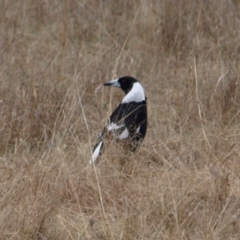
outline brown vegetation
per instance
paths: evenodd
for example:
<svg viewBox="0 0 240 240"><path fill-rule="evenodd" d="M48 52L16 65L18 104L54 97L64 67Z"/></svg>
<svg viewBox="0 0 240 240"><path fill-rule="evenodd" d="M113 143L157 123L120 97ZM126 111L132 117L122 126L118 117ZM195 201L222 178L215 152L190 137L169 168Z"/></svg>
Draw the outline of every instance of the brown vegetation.
<svg viewBox="0 0 240 240"><path fill-rule="evenodd" d="M0 210L0 239L175 239L240 239L240 99L239 78L240 56L240 5L238 0L191 1L187 0L97 1L77 0L32 1L2 0L0 4ZM92 146L112 110L124 95L121 91L100 87L102 83L124 75L131 75L139 79L145 88L148 99L149 126L146 138L138 152L129 156L122 152L113 142L109 144L96 167L88 167Z"/></svg>

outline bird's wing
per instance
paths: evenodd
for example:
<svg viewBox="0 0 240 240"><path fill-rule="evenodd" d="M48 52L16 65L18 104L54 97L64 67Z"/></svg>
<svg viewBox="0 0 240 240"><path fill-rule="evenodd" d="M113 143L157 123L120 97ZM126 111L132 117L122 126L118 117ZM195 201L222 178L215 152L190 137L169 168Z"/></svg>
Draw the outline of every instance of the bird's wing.
<svg viewBox="0 0 240 240"><path fill-rule="evenodd" d="M129 137L127 136L139 135L143 138L145 137L147 126L147 112L146 103L145 101L138 103L135 102L125 103L120 104L114 111L110 117L110 122L108 127L109 131L114 129L121 133L118 138L123 139Z"/></svg>
<svg viewBox="0 0 240 240"><path fill-rule="evenodd" d="M135 121L136 127L136 134L140 133L142 136L142 138L144 138L146 134L147 126L147 107L145 102L144 102L140 104L139 105L139 106Z"/></svg>
<svg viewBox="0 0 240 240"><path fill-rule="evenodd" d="M131 150L134 151L139 147L141 142L145 136L147 127L147 113L146 102L144 101L140 103L133 102L129 103L123 103L119 104L117 108L114 110L109 119L109 123L107 125L103 130L96 143L93 149L92 160L91 158L90 163L95 163L99 156L104 145L104 139L105 135L108 131L112 132L114 136L121 140L122 139L130 138L131 144Z"/></svg>
<svg viewBox="0 0 240 240"><path fill-rule="evenodd" d="M119 104L117 108L115 109L111 115L109 120L110 124L113 123L117 124L118 125L122 125L124 123L124 119L126 115L129 111L129 106L128 108L127 104Z"/></svg>
<svg viewBox="0 0 240 240"><path fill-rule="evenodd" d="M140 145L146 134L147 126L147 111L146 102L142 102L140 103L133 103L134 107L132 107L133 111L126 119L126 124L131 127L129 127L130 135L129 137L131 145L130 148L131 151L134 151L138 149Z"/></svg>

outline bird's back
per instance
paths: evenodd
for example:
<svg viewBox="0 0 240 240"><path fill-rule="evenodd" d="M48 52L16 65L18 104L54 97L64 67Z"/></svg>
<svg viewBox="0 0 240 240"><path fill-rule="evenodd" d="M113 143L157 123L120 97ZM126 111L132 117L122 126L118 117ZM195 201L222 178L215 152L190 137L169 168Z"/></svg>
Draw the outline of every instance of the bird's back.
<svg viewBox="0 0 240 240"><path fill-rule="evenodd" d="M131 134L129 135L134 134L139 127L139 131L143 138L145 137L147 126L147 112L146 101L141 101L143 102L135 102L123 103L119 104L110 117L110 124L114 124L118 126L121 126L128 129L130 133Z"/></svg>

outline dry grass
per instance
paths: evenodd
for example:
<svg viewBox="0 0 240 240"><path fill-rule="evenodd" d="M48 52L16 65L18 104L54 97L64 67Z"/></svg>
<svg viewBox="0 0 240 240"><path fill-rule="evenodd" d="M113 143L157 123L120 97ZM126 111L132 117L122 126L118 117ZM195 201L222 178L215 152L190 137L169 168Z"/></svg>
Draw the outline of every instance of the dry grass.
<svg viewBox="0 0 240 240"><path fill-rule="evenodd" d="M240 5L238 0L192 1L188 0L174 1L106 1L66 1L1 0L0 5L0 188L0 239L174 239L240 239L240 91L239 87L240 47ZM139 151L134 155L126 156L111 142L96 167L86 167L91 153L91 146L104 125L109 114L124 95L119 91L99 87L102 83L121 75L131 75L137 77L145 87L148 98L149 124L147 135Z"/></svg>

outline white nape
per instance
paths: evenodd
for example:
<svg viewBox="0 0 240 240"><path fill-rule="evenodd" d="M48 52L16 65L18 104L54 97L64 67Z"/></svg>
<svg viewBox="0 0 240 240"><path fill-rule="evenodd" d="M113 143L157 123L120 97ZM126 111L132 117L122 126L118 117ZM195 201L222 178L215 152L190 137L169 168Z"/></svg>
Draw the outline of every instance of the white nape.
<svg viewBox="0 0 240 240"><path fill-rule="evenodd" d="M129 93L123 98L122 103L137 102L141 102L145 100L145 96L143 88L139 82L135 82L133 85L133 86Z"/></svg>

